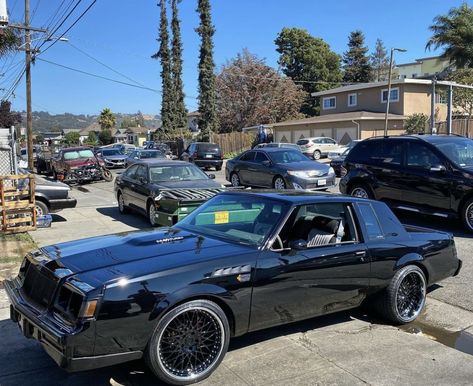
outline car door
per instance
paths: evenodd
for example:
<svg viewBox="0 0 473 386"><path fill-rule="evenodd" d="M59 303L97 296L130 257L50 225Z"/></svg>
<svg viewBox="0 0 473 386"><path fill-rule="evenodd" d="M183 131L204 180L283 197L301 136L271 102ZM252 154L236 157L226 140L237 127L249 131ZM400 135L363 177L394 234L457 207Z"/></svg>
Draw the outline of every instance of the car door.
<svg viewBox="0 0 473 386"><path fill-rule="evenodd" d="M255 330L275 325L299 320L318 315L358 306L366 296L369 289L370 273L370 261L366 245L358 234L352 217L353 211L351 205L339 202L313 205L302 205L295 208L278 235L284 248L278 247L279 241L275 241L272 247L265 250L258 256L253 292L251 312L250 330ZM338 232L340 221L343 221L343 236L333 241L304 249L291 249L290 245L297 240L306 240L311 231L313 221L321 216L338 222L336 226Z"/></svg>
<svg viewBox="0 0 473 386"><path fill-rule="evenodd" d="M124 200L126 205L133 206L133 195L131 190L132 186L135 182L135 175L138 169L138 165L132 165L123 173L120 179L118 184L123 195Z"/></svg>
<svg viewBox="0 0 473 386"><path fill-rule="evenodd" d="M434 209L449 210L451 205L451 194L453 182L447 171L447 164L443 161L443 157L432 150L425 144L418 141L410 141L407 143L406 156L406 163L401 174L401 177L404 183L404 188L401 194L401 198L402 202L414 206L419 206Z"/></svg>
<svg viewBox="0 0 473 386"><path fill-rule="evenodd" d="M237 169L238 174L240 178L241 183L245 185L251 185L253 182L252 178L252 174L254 171L254 162L255 164L254 158L257 152L253 151L248 151L241 156L238 160L235 169Z"/></svg>
<svg viewBox="0 0 473 386"><path fill-rule="evenodd" d="M149 196L149 191L148 186L149 182L147 165L138 164L137 167L136 172L133 179L130 184L130 190L131 200L132 206L143 211L147 211L147 200Z"/></svg>
<svg viewBox="0 0 473 386"><path fill-rule="evenodd" d="M322 148L323 146L323 151L321 151L325 154L327 154L332 150L333 150L337 148L337 144L336 141L330 138L324 138L323 141Z"/></svg>
<svg viewBox="0 0 473 386"><path fill-rule="evenodd" d="M267 155L262 151L257 151L255 157L255 163L251 166L254 170L253 174L255 183L254 184L261 187L267 187L272 188L273 173L271 167L271 162Z"/></svg>

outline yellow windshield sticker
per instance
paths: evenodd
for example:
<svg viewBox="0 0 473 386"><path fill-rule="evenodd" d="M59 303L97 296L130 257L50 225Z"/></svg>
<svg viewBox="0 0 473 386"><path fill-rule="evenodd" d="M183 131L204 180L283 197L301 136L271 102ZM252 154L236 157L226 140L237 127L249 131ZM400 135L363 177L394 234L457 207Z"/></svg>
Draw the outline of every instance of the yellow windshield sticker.
<svg viewBox="0 0 473 386"><path fill-rule="evenodd" d="M219 212L215 212L215 224L222 224L229 223L229 212L227 211L217 211Z"/></svg>

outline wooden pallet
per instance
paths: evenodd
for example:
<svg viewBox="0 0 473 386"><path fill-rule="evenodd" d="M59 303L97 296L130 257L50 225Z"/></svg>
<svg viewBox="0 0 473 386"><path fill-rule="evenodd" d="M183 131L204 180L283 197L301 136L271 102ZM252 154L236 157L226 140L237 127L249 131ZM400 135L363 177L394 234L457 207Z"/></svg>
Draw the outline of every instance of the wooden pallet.
<svg viewBox="0 0 473 386"><path fill-rule="evenodd" d="M36 230L35 190L35 179L33 174L27 175L10 175L0 176L0 221L2 233L16 233Z"/></svg>

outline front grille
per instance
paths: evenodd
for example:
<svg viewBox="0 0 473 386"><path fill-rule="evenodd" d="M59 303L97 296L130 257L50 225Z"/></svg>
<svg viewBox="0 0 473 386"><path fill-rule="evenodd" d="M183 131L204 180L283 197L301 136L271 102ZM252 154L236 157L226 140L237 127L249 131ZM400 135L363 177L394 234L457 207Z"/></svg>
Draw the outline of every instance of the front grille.
<svg viewBox="0 0 473 386"><path fill-rule="evenodd" d="M54 292L56 288L56 281L52 278L41 272L35 264L29 264L27 269L22 288L25 295L30 299L42 306L47 307L53 298Z"/></svg>

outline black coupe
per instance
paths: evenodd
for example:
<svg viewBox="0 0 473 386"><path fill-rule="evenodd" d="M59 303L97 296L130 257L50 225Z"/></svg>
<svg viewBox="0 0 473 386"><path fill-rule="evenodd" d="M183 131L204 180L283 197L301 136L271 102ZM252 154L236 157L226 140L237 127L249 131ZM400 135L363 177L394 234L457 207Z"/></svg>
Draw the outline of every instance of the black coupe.
<svg viewBox="0 0 473 386"><path fill-rule="evenodd" d="M161 197L160 193L164 191L211 189L221 188L223 186L214 181L215 175L212 174L208 175L202 171L196 166L188 162L150 159L137 162L131 166L123 173L115 178L115 193L117 197L118 206L120 213L125 214L131 209L147 216L149 221L152 226L160 225L158 209L160 204L159 201Z"/></svg>
<svg viewBox="0 0 473 386"><path fill-rule="evenodd" d="M26 256L17 278L4 282L11 304L11 318L20 325L25 336L38 340L57 363L68 370L82 370L115 364L145 357L152 371L163 381L177 385L195 383L209 376L221 362L228 348L230 338L252 331L356 307L369 296L385 317L396 324L412 322L423 309L428 285L458 274L462 262L457 258L453 236L447 233L403 226L384 203L351 197L307 194L294 192L269 193L227 192L214 197L173 227L113 235L48 246Z"/></svg>

